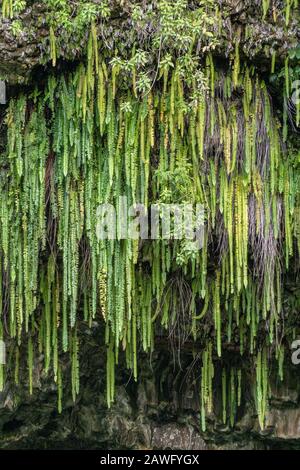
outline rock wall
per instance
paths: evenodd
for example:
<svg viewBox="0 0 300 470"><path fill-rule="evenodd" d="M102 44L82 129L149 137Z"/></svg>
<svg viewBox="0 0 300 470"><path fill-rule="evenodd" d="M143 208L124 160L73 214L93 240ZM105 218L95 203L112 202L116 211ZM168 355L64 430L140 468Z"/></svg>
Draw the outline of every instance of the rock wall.
<svg viewBox="0 0 300 470"><path fill-rule="evenodd" d="M216 392L214 407L215 412L207 418L207 430L204 434L200 430L198 367L201 365L187 352L183 352L181 358L181 367L172 365L172 357L167 348L161 347L151 358L141 357L138 383L134 382L122 364L118 367L116 401L110 410L107 410L105 392L105 350L99 346L99 332L97 326L91 336L87 331L81 358L81 390L75 404L72 403L69 383L64 384L63 412L60 416L57 411L57 394L50 378L44 377L40 374L42 358L35 364L34 383L34 393L30 398L26 384L27 371L23 371L23 384L18 387L10 383L0 395L0 448L5 449L184 449L202 450L207 449L300 449L300 385L297 379L300 371L299 367L286 364L285 381L279 384L277 379L271 379L270 402L265 431L260 431L251 390L245 393L234 428L221 424L220 397Z"/></svg>

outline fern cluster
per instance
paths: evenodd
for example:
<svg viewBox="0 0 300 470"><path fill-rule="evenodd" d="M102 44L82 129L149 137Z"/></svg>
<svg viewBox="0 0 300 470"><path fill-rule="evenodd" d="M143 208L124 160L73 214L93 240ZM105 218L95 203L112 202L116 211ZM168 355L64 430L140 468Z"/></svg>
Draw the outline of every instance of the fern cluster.
<svg viewBox="0 0 300 470"><path fill-rule="evenodd" d="M260 426L264 427L268 394L267 357L275 355L279 362L279 377L283 378L284 347L282 317L284 310L282 300L283 280L292 258L299 257L300 237L300 216L299 168L296 158L286 153L279 122L274 115L266 86L253 69L240 66L238 44L233 67L226 73L217 70L210 54L202 71L210 89L200 90L196 81L186 84L179 63L165 68L161 78L146 95L140 96L135 87L134 70L129 84L122 78L115 63L110 68L99 54L95 32L92 27L88 48L87 62L79 65L75 71L59 78L51 76L42 94L22 95L10 102L7 115L8 141L0 183L2 307L0 337L10 338L11 354L15 355L15 382L19 381L20 348L26 343L29 391L33 392L35 356L43 354L45 374L52 372L58 391L58 410L62 410L63 372L62 364L65 355L70 353L73 400L79 392L80 325L98 320L103 327L107 349L107 402L109 407L114 400L115 388L114 380L120 351L125 351L126 362L136 380L138 375L138 351L152 352L155 347L156 328L165 329L178 350L189 337L203 345L201 376L201 427L205 429L205 416L213 408L214 363L222 363L223 348L234 345L242 357L249 356L255 368L256 400ZM119 221L122 209L119 200L126 195L129 204L140 203L175 202L202 203L206 212L206 226L203 250L192 249L185 240L165 240L161 238L140 244L138 240L127 239L117 223L115 240L98 240L96 233L98 206L103 203L114 203ZM241 402L242 378L240 367L222 368L223 421L233 425L237 408ZM6 370L0 365L0 389L4 387Z"/></svg>

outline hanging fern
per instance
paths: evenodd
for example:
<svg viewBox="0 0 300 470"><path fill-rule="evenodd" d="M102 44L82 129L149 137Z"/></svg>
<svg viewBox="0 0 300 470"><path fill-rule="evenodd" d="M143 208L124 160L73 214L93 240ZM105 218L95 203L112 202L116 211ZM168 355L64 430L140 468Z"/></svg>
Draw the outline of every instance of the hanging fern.
<svg viewBox="0 0 300 470"><path fill-rule="evenodd" d="M91 24L86 61L63 77L49 77L44 96L35 91L34 98L23 95L11 100L7 112L6 178L1 178L0 220L1 256L2 293L8 300L6 317L8 332L4 334L1 322L0 338L8 334L15 349L15 382L19 382L19 365L22 361L22 346L26 344L30 394L33 390L35 354L43 354L45 373L52 372L58 393L58 410L62 411L64 366L62 358L64 353L69 352L73 401L79 392L80 372L80 324L85 321L89 326L95 318L104 330L107 349L106 393L108 406L112 406L115 394L115 379L120 354L125 350L126 362L136 381L139 373L139 351L152 352L155 347L156 328L162 328L180 349L188 337L202 345L201 384L201 427L206 430L206 415L212 411L214 371L228 343L238 349L239 357L247 352L255 358L255 397L260 426L264 427L267 412L268 390L267 358L276 350L280 379L283 375L284 345L277 345L282 309L282 278L300 247L299 169L280 143L286 139L287 115L281 133L265 83L256 75L254 67L241 67L239 42L236 38L233 65L225 76L215 65L212 54L208 54L203 73L210 90L200 90L195 80L184 82L180 61L162 72L158 84L140 98L134 71L129 82L118 61L108 62L100 56L95 24ZM120 222L124 208L121 201L126 195L128 204L200 203L205 206L206 229L201 250L192 250L187 240L164 240L160 233L151 243L128 239ZM222 365L222 420L233 427L244 387L240 367ZM114 240L96 238L97 210L100 203L112 203L117 211ZM286 105L291 87L287 60L285 70L285 93ZM53 66L56 60L56 43L52 28L49 33ZM7 371L0 365L0 390L4 385ZM212 338L206 339L204 325L212 325ZM263 2L264 17L268 14L269 2ZM239 106L236 97L237 89L242 96Z"/></svg>

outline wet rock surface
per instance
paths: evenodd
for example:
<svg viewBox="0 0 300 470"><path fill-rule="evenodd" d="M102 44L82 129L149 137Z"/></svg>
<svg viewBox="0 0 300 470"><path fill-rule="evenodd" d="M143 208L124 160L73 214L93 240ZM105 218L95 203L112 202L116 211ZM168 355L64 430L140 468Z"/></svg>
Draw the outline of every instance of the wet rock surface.
<svg viewBox="0 0 300 470"><path fill-rule="evenodd" d="M265 430L260 431L254 401L247 393L239 410L236 422L233 428L222 424L220 408L220 398L216 392L215 399L214 414L207 416L207 429L205 433L201 432L200 422L199 383L187 374L186 365L190 359L182 362L182 370L173 366L171 358L164 350L153 354L151 361L146 356L140 359L141 366L138 382L135 383L123 365L119 366L117 376L116 399L111 409L107 409L105 395L105 351L87 340L81 359L81 389L75 404L71 400L70 385L67 381L64 386L63 410L60 416L57 410L57 393L51 379L39 375L40 363L36 364L35 372L34 393L30 398L27 389L25 369L23 384L17 387L8 381L6 388L0 395L0 448L5 449L191 449L195 450L218 449L300 449L300 410L298 376L298 370L286 369L286 380L281 384L276 377L271 382L271 395ZM195 377L200 375L195 366Z"/></svg>

